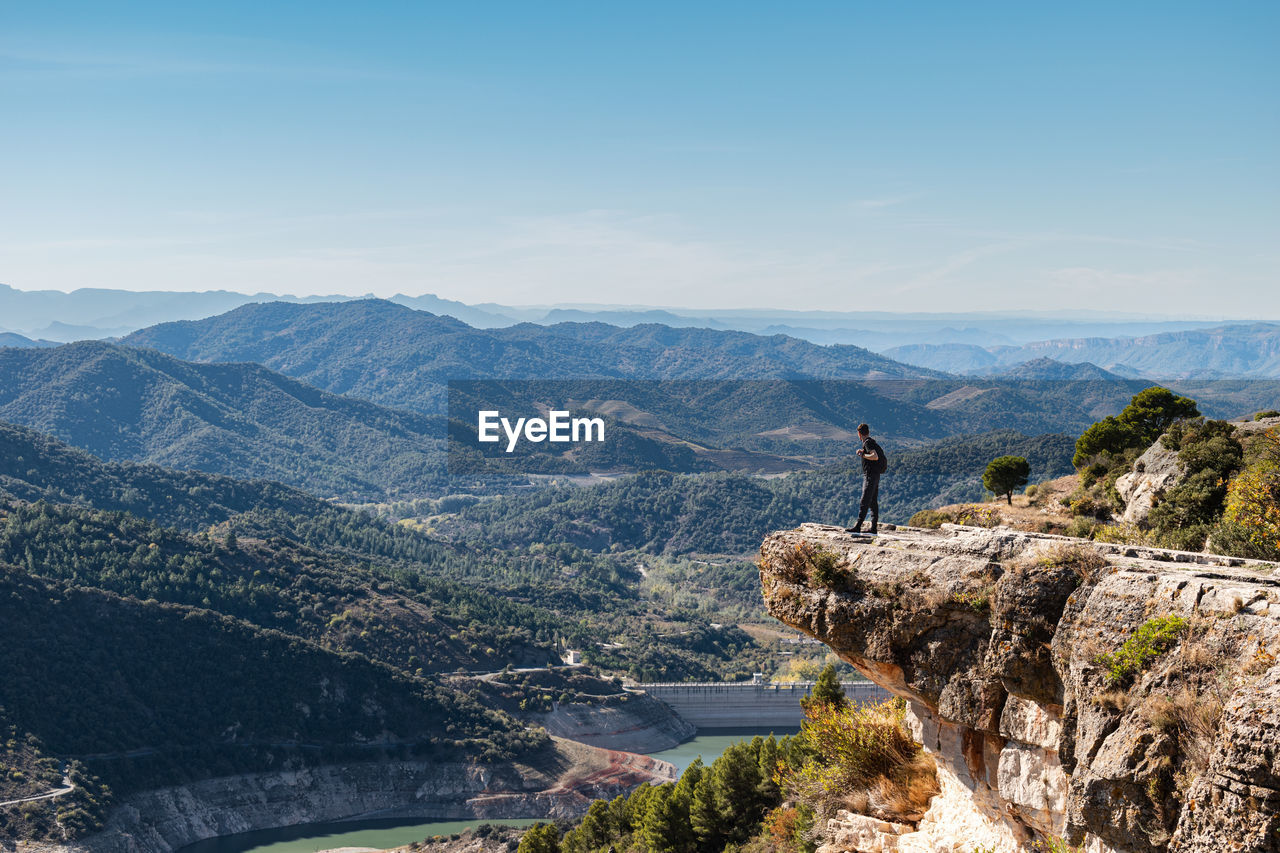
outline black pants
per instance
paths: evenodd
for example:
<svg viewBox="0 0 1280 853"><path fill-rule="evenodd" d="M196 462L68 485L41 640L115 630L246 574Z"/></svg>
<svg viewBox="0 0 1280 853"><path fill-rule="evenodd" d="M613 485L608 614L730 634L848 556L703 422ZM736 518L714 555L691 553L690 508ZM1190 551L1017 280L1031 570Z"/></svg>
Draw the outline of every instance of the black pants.
<svg viewBox="0 0 1280 853"><path fill-rule="evenodd" d="M880 477L880 472L864 470L864 485L860 502L859 525L864 521L870 509L873 527L877 525L879 512L878 503L878 492Z"/></svg>

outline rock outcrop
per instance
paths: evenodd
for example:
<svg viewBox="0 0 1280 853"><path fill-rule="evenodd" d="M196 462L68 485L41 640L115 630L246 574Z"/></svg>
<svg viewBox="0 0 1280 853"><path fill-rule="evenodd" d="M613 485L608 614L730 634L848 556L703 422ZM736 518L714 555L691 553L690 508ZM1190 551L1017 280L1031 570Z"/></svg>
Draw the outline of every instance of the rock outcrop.
<svg viewBox="0 0 1280 853"><path fill-rule="evenodd" d="M776 618L825 642L864 674L909 702L908 723L937 762L940 791L913 832L845 816L833 821L827 850L1016 851L1038 841L1061 838L1092 853L1153 853L1157 851L1280 851L1280 578L1274 565L1200 554L1133 548L995 528L900 529L875 538L851 536L839 528L808 525L768 537L759 564L766 605ZM837 555L836 569L815 556L821 550Z"/></svg>
<svg viewBox="0 0 1280 853"><path fill-rule="evenodd" d="M530 716L535 724L541 725L549 734L602 748L644 753L656 752L671 748L694 736L697 731L696 727L682 719L669 706L644 694L631 694L627 703L620 705L595 705L580 703L558 703L553 711Z"/></svg>
<svg viewBox="0 0 1280 853"><path fill-rule="evenodd" d="M1121 518L1123 522L1137 524L1145 522L1156 501L1167 491L1175 486L1183 476L1183 468L1177 451L1166 448L1158 439L1135 462L1131 472L1118 478L1116 482L1116 491L1123 501L1125 508Z"/></svg>
<svg viewBox="0 0 1280 853"><path fill-rule="evenodd" d="M600 749L556 739L553 746L529 761L498 765L397 761L320 767L219 778L131 795L113 807L104 830L73 844L18 843L21 853L168 853L204 839L284 826L375 818L441 819L538 817L567 819L581 815L595 798L611 799L645 782L660 784L677 778L673 764L646 756Z"/></svg>
<svg viewBox="0 0 1280 853"><path fill-rule="evenodd" d="M472 678L454 678L454 685L463 690L478 690L486 703L532 725L544 728L550 735L605 749L650 753L672 748L696 734L696 728L662 702L644 694L625 689L621 683L600 677L586 667L503 672Z"/></svg>

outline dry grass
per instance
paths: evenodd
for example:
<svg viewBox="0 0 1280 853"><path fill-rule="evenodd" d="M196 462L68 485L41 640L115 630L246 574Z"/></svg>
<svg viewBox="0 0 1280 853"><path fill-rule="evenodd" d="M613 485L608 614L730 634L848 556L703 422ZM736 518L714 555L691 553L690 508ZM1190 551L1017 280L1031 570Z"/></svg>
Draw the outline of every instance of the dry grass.
<svg viewBox="0 0 1280 853"><path fill-rule="evenodd" d="M1178 788L1185 791L1193 780L1207 768L1214 746L1223 709L1223 702L1217 695L1196 692L1186 687L1171 696L1152 696L1143 708L1143 714L1154 728L1176 739L1178 750L1183 757L1183 763L1175 778Z"/></svg>
<svg viewBox="0 0 1280 853"><path fill-rule="evenodd" d="M922 520L930 520L934 526L944 522L969 524L984 526L973 521L959 521L958 517L977 507L995 517L994 523L1020 530L1035 532L1062 533L1071 521L1072 515L1061 503L1061 499L1073 493L1078 485L1078 475L1071 475L1061 478L1036 484L1031 495L1014 495L1012 507L1005 503L1003 499L987 504L961 504L945 506L931 512L933 516L921 516Z"/></svg>
<svg viewBox="0 0 1280 853"><path fill-rule="evenodd" d="M1127 691L1119 688L1109 689L1096 695L1093 700L1094 704L1100 707L1107 708L1122 712L1128 707L1129 701L1129 695Z"/></svg>
<svg viewBox="0 0 1280 853"><path fill-rule="evenodd" d="M850 573L841 556L818 547L808 542L803 541L790 548L785 550L774 560L770 559L762 562L766 571L772 571L789 581L799 583L810 581L816 585L831 588L849 579Z"/></svg>
<svg viewBox="0 0 1280 853"><path fill-rule="evenodd" d="M1072 543L1061 543L1052 545L1038 552L1031 560L1033 565L1051 568L1059 567L1072 569L1082 581L1091 582L1096 579L1100 571L1108 565L1107 559L1092 548Z"/></svg>
<svg viewBox="0 0 1280 853"><path fill-rule="evenodd" d="M808 707L801 735L816 753L799 768L785 768L781 780L789 795L811 804L820 815L833 815L839 808L888 820L918 822L938 788L935 763L912 739L904 724L905 707L897 700L873 705L838 708L826 704Z"/></svg>

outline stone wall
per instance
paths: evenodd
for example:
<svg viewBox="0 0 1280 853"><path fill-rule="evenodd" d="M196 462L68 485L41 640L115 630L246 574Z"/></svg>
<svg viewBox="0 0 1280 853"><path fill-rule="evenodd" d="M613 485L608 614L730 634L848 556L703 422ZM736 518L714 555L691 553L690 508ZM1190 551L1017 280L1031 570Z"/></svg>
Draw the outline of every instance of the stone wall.
<svg viewBox="0 0 1280 853"><path fill-rule="evenodd" d="M678 683L637 685L647 694L671 707L680 717L700 730L722 728L763 728L776 727L778 731L792 731L798 729L803 718L803 711L800 700L812 690L812 682L795 683ZM845 693L852 701L865 702L881 701L891 697L890 693L872 682L851 682L843 684Z"/></svg>

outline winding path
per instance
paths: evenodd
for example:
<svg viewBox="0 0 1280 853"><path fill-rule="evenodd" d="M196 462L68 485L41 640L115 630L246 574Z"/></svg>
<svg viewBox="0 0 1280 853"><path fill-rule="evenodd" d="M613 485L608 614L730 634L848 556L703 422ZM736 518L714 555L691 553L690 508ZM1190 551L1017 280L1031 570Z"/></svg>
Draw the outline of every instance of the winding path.
<svg viewBox="0 0 1280 853"><path fill-rule="evenodd" d="M76 786L71 781L68 775L64 775L62 782L63 787L38 795L22 798L3 801L0 801L0 807L15 805L32 802L58 798L74 791Z"/></svg>

